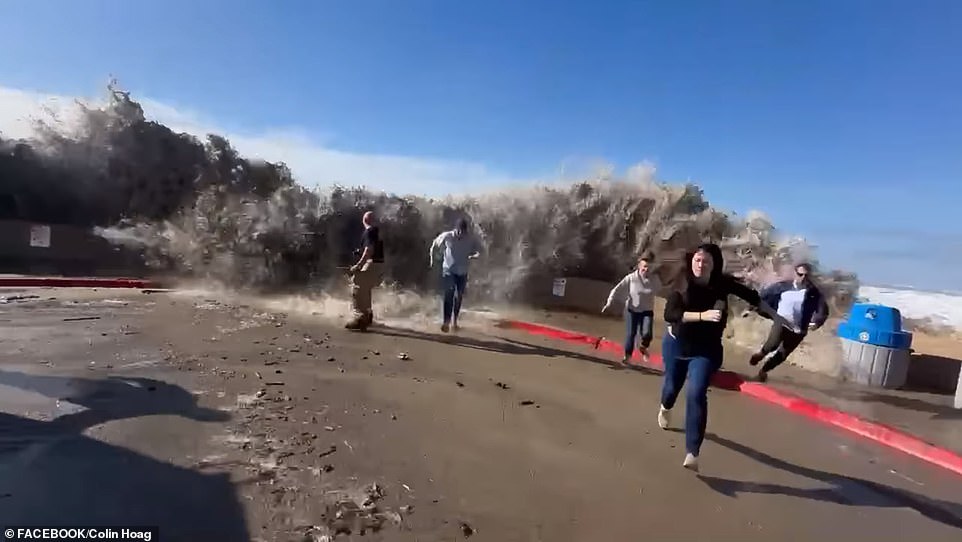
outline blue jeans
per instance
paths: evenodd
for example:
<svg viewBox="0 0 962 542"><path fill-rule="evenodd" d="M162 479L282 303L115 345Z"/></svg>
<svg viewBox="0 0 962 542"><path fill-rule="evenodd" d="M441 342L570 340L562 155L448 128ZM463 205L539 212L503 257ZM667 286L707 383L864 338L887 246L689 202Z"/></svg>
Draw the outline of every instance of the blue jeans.
<svg viewBox="0 0 962 542"><path fill-rule="evenodd" d="M722 357L720 351L715 360L705 357L678 358L678 345L676 339L666 333L662 346L662 356L665 368L662 392L661 405L668 410L672 408L687 378L688 382L686 401L685 431L686 435L686 451L697 456L705 436L708 413L708 402L707 393L711 378L722 366Z"/></svg>
<svg viewBox="0 0 962 542"><path fill-rule="evenodd" d="M630 357L634 349L636 337L639 330L641 331L641 347L647 349L652 341L653 311L647 311L635 312L630 310L626 310L625 318L627 327L624 348L625 356Z"/></svg>
<svg viewBox="0 0 962 542"><path fill-rule="evenodd" d="M448 273L442 273L442 282L444 290L443 299L443 324L450 324L452 318L457 321L466 287L467 279L467 275L459 275Z"/></svg>

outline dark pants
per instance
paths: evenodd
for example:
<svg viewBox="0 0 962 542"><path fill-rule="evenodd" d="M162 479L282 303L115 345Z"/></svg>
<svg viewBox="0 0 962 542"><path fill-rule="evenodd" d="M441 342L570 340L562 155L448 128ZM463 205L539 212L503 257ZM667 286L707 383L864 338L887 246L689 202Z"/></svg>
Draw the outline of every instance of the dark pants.
<svg viewBox="0 0 962 542"><path fill-rule="evenodd" d="M442 282L444 290L443 301L443 324L449 324L452 320L457 321L466 287L467 279L467 275L458 275L445 272L442 276Z"/></svg>
<svg viewBox="0 0 962 542"><path fill-rule="evenodd" d="M708 401L707 394L710 380L722 365L721 347L715 359L706 357L678 358L678 345L676 339L666 333L662 346L662 355L665 367L661 403L664 408L672 409L687 377L688 385L686 396L686 414L685 419L686 451L697 456L705 436L708 414Z"/></svg>
<svg viewBox="0 0 962 542"><path fill-rule="evenodd" d="M771 329L768 337L759 352L762 356L775 352L765 363L762 368L762 371L767 373L785 361L790 354L798 347L804 338L804 335L796 333L775 322Z"/></svg>
<svg viewBox="0 0 962 542"><path fill-rule="evenodd" d="M641 331L641 347L647 350L652 340L653 316L653 311L647 311L635 312L630 310L626 310L625 318L627 327L624 348L625 356L629 357L634 349L636 337L639 330Z"/></svg>

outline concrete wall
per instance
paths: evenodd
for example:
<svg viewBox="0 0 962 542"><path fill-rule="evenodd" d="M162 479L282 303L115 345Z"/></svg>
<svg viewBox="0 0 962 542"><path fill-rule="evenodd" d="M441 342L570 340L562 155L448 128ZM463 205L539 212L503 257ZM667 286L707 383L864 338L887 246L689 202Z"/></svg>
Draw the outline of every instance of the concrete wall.
<svg viewBox="0 0 962 542"><path fill-rule="evenodd" d="M962 371L962 361L955 359L934 355L916 353L911 356L906 386L911 389L921 389L947 393L954 392L960 381L960 371Z"/></svg>
<svg viewBox="0 0 962 542"><path fill-rule="evenodd" d="M602 281L572 277L565 277L564 296L557 296L551 291L553 284L546 284L547 295L545 299L546 305L551 308L557 308L598 314L606 301L609 291L615 285Z"/></svg>
<svg viewBox="0 0 962 542"><path fill-rule="evenodd" d="M0 220L0 273L18 273L72 275L131 274L143 270L140 255L114 246L88 229L69 225L45 224L16 220ZM47 241L49 246L40 246ZM49 238L44 235L48 230Z"/></svg>

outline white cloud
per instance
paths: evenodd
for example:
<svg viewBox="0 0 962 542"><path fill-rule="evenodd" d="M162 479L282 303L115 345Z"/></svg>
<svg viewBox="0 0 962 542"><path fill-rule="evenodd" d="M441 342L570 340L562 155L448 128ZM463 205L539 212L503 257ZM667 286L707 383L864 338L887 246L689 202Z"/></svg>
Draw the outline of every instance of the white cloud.
<svg viewBox="0 0 962 542"><path fill-rule="evenodd" d="M149 118L165 125L178 132L185 132L202 137L211 132L227 137L238 151L246 157L286 163L299 181L306 186L337 184L364 185L374 189L409 194L442 195L450 193L476 192L480 189L504 187L531 182L494 171L479 163L423 157L358 153L325 146L322 140L298 129L269 129L253 134L232 133L219 128L216 123L200 114L147 98L137 97ZM0 86L0 133L9 138L28 138L33 132L32 119L46 115L45 108L55 111L69 126L76 98L46 93L16 89ZM99 100L83 100L95 105Z"/></svg>

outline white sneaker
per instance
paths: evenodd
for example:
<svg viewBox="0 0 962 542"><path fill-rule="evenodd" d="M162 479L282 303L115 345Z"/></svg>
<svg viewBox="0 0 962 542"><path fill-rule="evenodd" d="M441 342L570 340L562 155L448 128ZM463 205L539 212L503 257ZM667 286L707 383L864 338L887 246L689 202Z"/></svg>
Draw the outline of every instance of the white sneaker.
<svg viewBox="0 0 962 542"><path fill-rule="evenodd" d="M698 460L697 456L690 453L688 453L685 458L683 463L683 467L691 470L695 472L699 472Z"/></svg>
<svg viewBox="0 0 962 542"><path fill-rule="evenodd" d="M641 356L641 359L643 363L648 364L650 363L650 357L647 348L639 348L639 352Z"/></svg>
<svg viewBox="0 0 962 542"><path fill-rule="evenodd" d="M660 406L657 419L659 427L663 429L668 429L670 422L670 415L671 411L667 409L662 406Z"/></svg>

